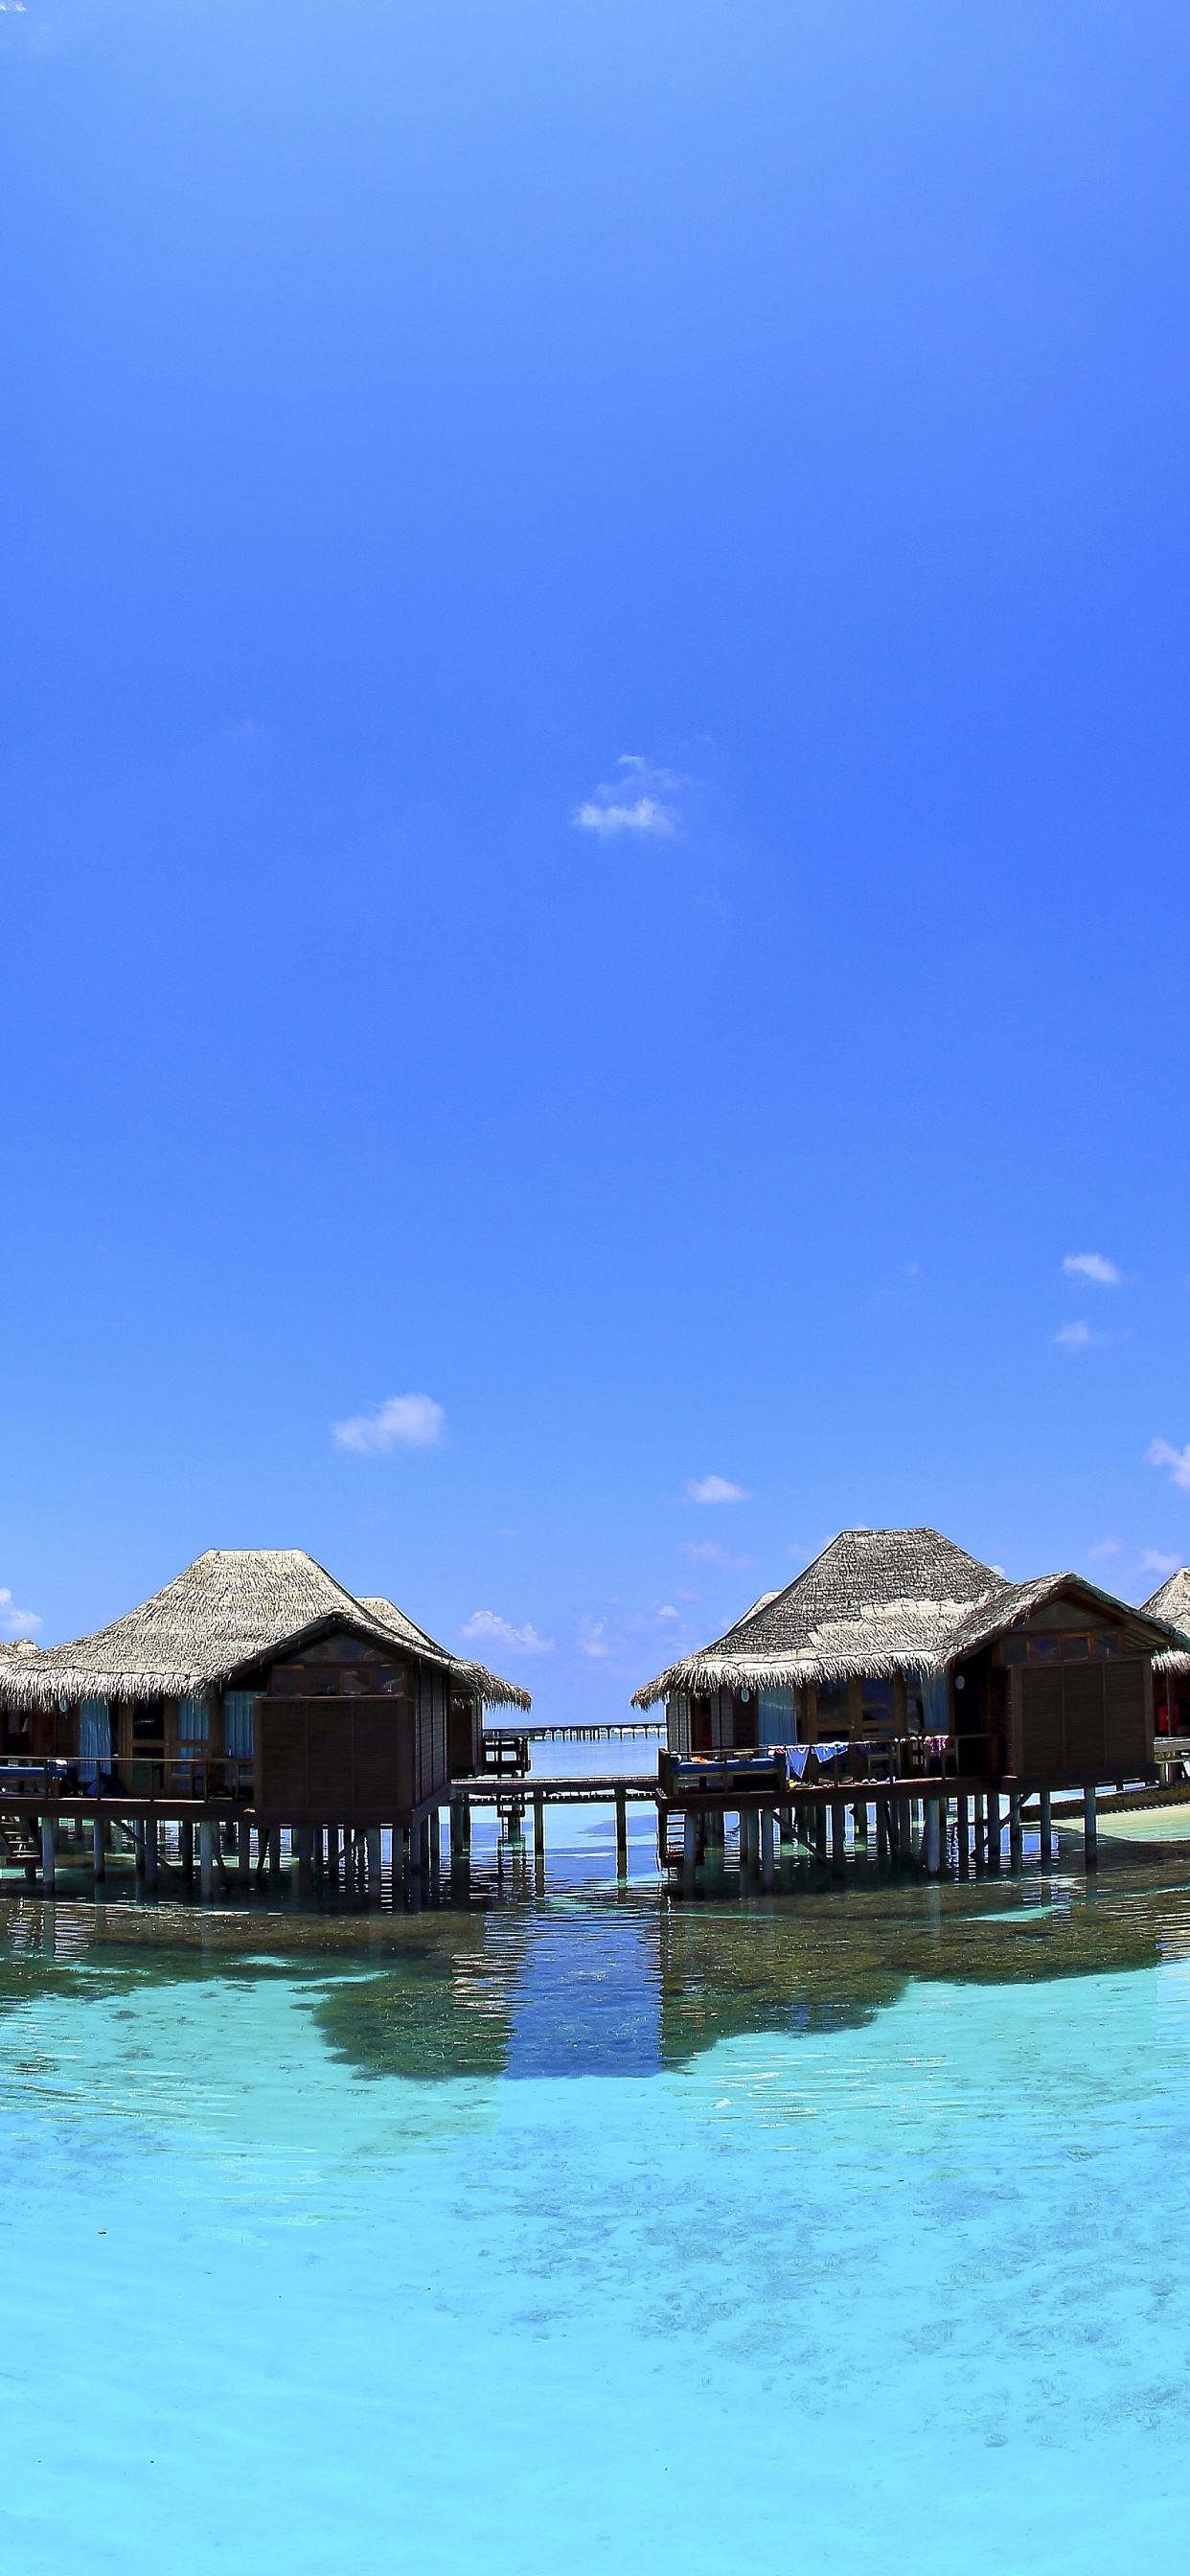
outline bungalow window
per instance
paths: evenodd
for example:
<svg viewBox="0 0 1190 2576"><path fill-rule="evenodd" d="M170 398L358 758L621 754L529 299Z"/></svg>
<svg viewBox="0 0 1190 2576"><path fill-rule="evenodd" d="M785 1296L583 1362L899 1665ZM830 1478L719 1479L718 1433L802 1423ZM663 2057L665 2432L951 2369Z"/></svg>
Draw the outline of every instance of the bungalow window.
<svg viewBox="0 0 1190 2576"><path fill-rule="evenodd" d="M209 1705L205 1698L186 1696L178 1700L178 1746L190 1751L205 1750L209 1736Z"/></svg>
<svg viewBox="0 0 1190 2576"><path fill-rule="evenodd" d="M1063 1638L1063 1655L1065 1660L1078 1661L1089 1659L1091 1641L1087 1635L1071 1634Z"/></svg>
<svg viewBox="0 0 1190 2576"><path fill-rule="evenodd" d="M817 1732L819 1741L823 1741L849 1737L849 1686L846 1681L839 1683L819 1684L817 1690Z"/></svg>
<svg viewBox="0 0 1190 2576"><path fill-rule="evenodd" d="M862 1682L862 1713L865 1730L881 1734L891 1734L893 1725L893 1690L891 1680L865 1677Z"/></svg>
<svg viewBox="0 0 1190 2576"><path fill-rule="evenodd" d="M305 1686L305 1677L301 1666L275 1667L271 1677L271 1690L274 1695L301 1695Z"/></svg>
<svg viewBox="0 0 1190 2576"><path fill-rule="evenodd" d="M1054 1662L1060 1659L1061 1649L1061 1638L1056 1635L1043 1636L1038 1634L1029 1640L1030 1661L1041 1663Z"/></svg>
<svg viewBox="0 0 1190 2576"><path fill-rule="evenodd" d="M759 1696L759 1710L760 1714L759 1739L761 1747L782 1746L796 1742L797 1734L792 1690L788 1688L761 1689Z"/></svg>
<svg viewBox="0 0 1190 2576"><path fill-rule="evenodd" d="M232 1759L249 1760L253 1757L253 1694L245 1692L235 1692L224 1695L224 1746L226 1755Z"/></svg>

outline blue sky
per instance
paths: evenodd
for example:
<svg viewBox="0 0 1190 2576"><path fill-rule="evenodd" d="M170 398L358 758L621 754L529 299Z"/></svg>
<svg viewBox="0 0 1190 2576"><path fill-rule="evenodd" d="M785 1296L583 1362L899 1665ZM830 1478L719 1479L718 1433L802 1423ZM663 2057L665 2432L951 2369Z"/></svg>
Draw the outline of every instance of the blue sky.
<svg viewBox="0 0 1190 2576"><path fill-rule="evenodd" d="M1073 1564L1137 1598L1190 1553L1185 1080L1190 20L1176 6L615 0L569 4L11 0L0 12L0 166L6 260L2 667L5 1221L0 1616L49 1642L118 1615L207 1545L294 1544L529 1683L543 1712L617 1713L635 1684L779 1583L839 1525L929 1521L1015 1575Z"/></svg>

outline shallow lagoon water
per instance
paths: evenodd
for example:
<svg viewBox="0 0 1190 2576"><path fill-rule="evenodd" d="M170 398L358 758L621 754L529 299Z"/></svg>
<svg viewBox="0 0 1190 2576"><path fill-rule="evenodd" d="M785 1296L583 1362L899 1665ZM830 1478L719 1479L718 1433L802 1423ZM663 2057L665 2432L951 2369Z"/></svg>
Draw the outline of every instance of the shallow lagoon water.
<svg viewBox="0 0 1190 2576"><path fill-rule="evenodd" d="M470 1910L377 1915L10 1898L0 1905L0 2117L5 2303L2 2506L11 2563L34 2575L66 2565L316 2571L364 2560L396 2569L640 2568L1114 2570L1138 2549L1180 2564L1190 2484L1180 2417L1190 2341L1190 2247L1183 2168L1190 2112L1190 1856L1180 1843L1106 1846L1097 1884L1074 1870L937 1890L858 1869L841 1892L810 1879L782 1898L676 1907L643 1875L621 1890L602 1875L598 1818L551 1855L547 1892L480 1866Z"/></svg>

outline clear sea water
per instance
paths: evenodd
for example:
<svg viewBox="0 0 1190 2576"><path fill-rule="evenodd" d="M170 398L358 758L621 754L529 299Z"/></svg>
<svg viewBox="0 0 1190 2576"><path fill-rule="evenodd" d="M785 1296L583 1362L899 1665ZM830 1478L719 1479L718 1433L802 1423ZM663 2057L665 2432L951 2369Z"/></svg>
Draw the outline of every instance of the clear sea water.
<svg viewBox="0 0 1190 2576"><path fill-rule="evenodd" d="M634 1814L631 1879L614 1881L609 1815L557 1814L544 1895L478 1840L470 1907L304 1913L293 1903L137 1903L114 1876L101 1909L68 1887L52 1908L28 1891L0 1901L0 2205L4 2231L0 2515L12 2568L243 2569L573 2570L1074 2571L1184 2565L1190 2488L1183 2417L1190 2344L1190 1843L1104 1837L1097 1882L1076 1865L941 1890L858 1867L840 1891L802 1868L790 1893L680 1906L657 1888L648 1811Z"/></svg>

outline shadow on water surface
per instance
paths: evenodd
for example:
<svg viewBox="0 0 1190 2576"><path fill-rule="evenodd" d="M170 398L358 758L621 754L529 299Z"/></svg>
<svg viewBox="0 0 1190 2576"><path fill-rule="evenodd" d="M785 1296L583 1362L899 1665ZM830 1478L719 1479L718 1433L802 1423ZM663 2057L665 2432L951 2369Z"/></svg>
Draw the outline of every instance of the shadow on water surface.
<svg viewBox="0 0 1190 2576"><path fill-rule="evenodd" d="M912 1981L1000 1985L1136 1971L1190 1956L1190 1862L1184 1845L1107 1853L1097 1878L1057 1871L963 1885L855 1874L846 1889L811 1887L779 1898L678 1905L651 1880L619 1886L596 1880L547 1894L478 1885L470 1907L330 1915L290 1908L45 1904L31 1895L0 1902L0 2016L43 1994L111 1997L216 1978L235 1985L282 1979L298 1989L327 2049L362 2077L448 2078L649 2074L685 2064L719 2041L749 2034L808 2034L860 2027L897 2003Z"/></svg>

